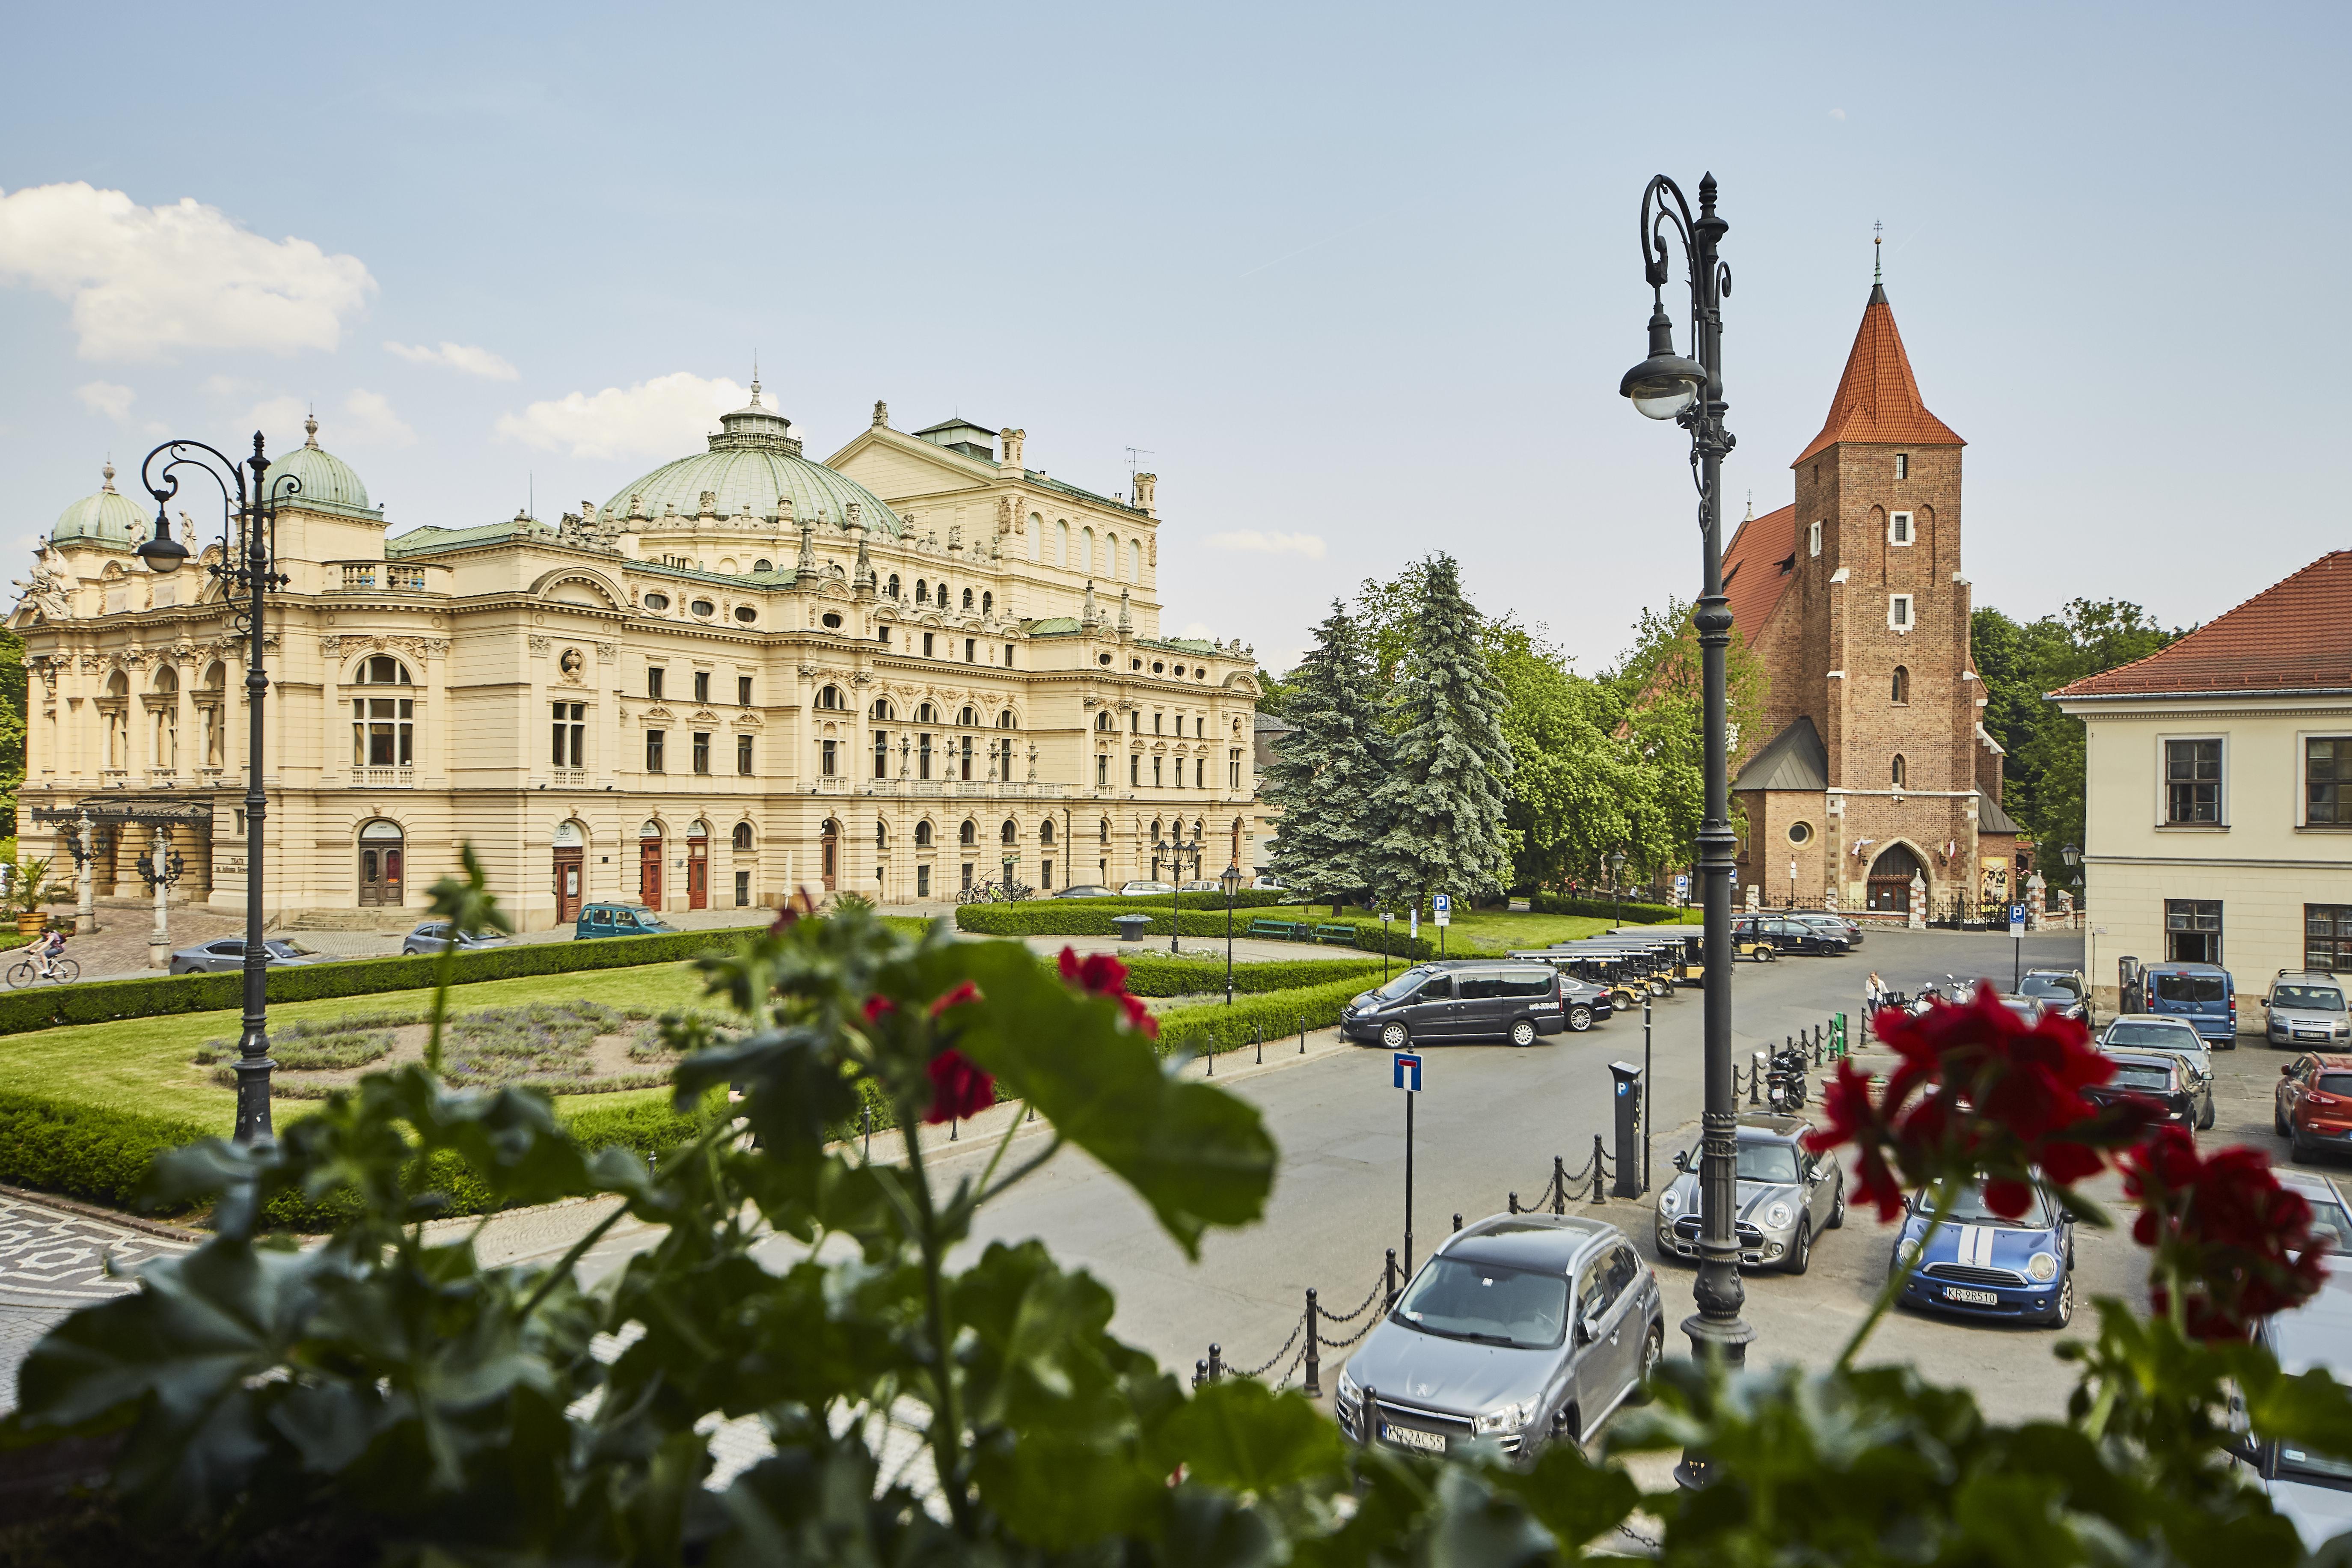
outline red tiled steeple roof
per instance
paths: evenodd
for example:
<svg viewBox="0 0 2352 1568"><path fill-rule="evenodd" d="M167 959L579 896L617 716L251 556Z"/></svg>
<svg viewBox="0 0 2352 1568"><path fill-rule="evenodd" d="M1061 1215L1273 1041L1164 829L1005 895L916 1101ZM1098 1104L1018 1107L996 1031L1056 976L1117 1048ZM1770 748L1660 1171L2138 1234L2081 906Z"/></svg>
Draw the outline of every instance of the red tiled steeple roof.
<svg viewBox="0 0 2352 1568"><path fill-rule="evenodd" d="M2084 679L2050 695L2057 700L2237 692L2352 691L2352 552L2336 550L2150 656Z"/></svg>
<svg viewBox="0 0 2352 1568"><path fill-rule="evenodd" d="M1824 426L1791 466L1801 465L1832 444L1847 441L1965 446L1963 439L1926 409L1884 289L1874 284Z"/></svg>
<svg viewBox="0 0 2352 1568"><path fill-rule="evenodd" d="M1723 554L1727 597L1741 639L1752 647L1765 622L1793 578L1793 559L1797 549L1793 504L1743 521ZM1783 562L1791 563L1790 570L1783 570Z"/></svg>

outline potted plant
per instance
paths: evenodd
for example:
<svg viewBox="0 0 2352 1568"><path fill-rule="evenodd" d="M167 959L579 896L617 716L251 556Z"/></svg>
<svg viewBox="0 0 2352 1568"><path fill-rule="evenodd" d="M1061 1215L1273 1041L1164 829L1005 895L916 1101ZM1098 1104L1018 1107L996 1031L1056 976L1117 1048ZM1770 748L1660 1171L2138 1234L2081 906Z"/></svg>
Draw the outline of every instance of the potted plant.
<svg viewBox="0 0 2352 1568"><path fill-rule="evenodd" d="M51 858L14 860L5 897L5 906L14 915L17 934L28 937L39 934L47 926L47 917L41 907L58 892L48 885Z"/></svg>

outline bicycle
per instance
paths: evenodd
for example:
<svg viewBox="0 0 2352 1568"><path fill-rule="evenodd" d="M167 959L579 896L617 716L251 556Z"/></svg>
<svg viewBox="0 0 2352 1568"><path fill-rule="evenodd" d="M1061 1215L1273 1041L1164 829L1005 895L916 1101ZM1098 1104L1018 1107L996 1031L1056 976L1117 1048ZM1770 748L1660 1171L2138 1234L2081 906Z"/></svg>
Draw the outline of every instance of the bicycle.
<svg viewBox="0 0 2352 1568"><path fill-rule="evenodd" d="M61 984L78 982L80 965L71 958L59 958L54 962L51 973L45 976L41 974L37 965L29 959L20 961L7 970L5 978L10 988L23 988L45 978Z"/></svg>

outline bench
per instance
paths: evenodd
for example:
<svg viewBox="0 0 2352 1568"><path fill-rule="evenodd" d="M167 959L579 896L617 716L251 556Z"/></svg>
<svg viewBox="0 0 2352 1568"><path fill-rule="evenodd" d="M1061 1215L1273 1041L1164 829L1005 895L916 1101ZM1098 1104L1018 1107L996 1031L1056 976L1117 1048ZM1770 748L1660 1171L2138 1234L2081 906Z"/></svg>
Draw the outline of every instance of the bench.
<svg viewBox="0 0 2352 1568"><path fill-rule="evenodd" d="M1360 934L1356 927L1349 925L1318 924L1312 928L1314 940L1319 943L1330 945L1357 945Z"/></svg>
<svg viewBox="0 0 2352 1568"><path fill-rule="evenodd" d="M1299 940L1302 932L1309 931L1310 928L1285 921L1264 919L1252 919L1246 934L1252 937L1266 937L1283 941Z"/></svg>

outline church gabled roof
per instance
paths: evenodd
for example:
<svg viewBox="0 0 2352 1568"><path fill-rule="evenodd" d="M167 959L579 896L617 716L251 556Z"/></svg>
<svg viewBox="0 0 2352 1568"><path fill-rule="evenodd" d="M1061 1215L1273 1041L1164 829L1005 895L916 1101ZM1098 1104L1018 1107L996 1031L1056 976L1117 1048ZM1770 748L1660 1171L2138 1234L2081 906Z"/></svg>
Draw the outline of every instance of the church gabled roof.
<svg viewBox="0 0 2352 1568"><path fill-rule="evenodd" d="M1793 577L1793 557L1798 547L1792 505L1743 521L1724 552L1725 590L1734 618L1734 625L1746 643L1751 647Z"/></svg>
<svg viewBox="0 0 2352 1568"><path fill-rule="evenodd" d="M1849 359L1823 427L1790 467L1803 463L1831 445L1844 441L1961 446L1965 441L1926 408L1883 287L1874 284Z"/></svg>
<svg viewBox="0 0 2352 1568"><path fill-rule="evenodd" d="M1732 792L1768 791L1822 792L1828 788L1826 750L1811 718L1801 714L1748 761L1730 785Z"/></svg>

